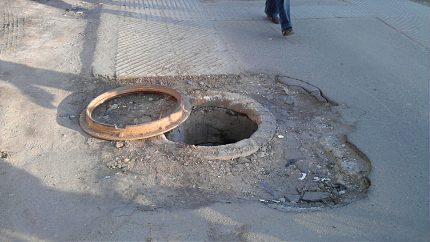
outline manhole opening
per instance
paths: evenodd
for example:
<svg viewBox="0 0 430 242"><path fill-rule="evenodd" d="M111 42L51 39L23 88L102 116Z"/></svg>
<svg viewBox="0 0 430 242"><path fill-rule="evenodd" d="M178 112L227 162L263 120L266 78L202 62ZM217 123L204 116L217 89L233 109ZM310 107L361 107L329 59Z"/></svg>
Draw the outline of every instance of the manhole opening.
<svg viewBox="0 0 430 242"><path fill-rule="evenodd" d="M155 93L133 93L114 98L107 101L96 107L92 113L92 116L94 120L100 123L108 125L113 125L120 128L123 128L128 125L136 125L145 123L160 119L170 114L177 106L177 102L172 96Z"/></svg>
<svg viewBox="0 0 430 242"><path fill-rule="evenodd" d="M165 134L166 138L171 141L183 143L191 145L202 146L213 146L224 145L234 143L244 139L250 138L253 133L258 129L258 125L244 114L228 109L220 107L215 107L201 106L193 108L193 109L188 119L182 124L175 129Z"/></svg>

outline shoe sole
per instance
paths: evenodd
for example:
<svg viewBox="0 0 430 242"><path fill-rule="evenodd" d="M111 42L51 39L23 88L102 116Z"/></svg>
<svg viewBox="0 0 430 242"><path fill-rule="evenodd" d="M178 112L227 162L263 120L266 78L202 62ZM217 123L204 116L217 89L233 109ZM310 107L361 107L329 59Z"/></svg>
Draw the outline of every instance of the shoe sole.
<svg viewBox="0 0 430 242"><path fill-rule="evenodd" d="M268 16L267 15L267 19L273 23L275 24L279 24L279 20L275 20L275 18Z"/></svg>
<svg viewBox="0 0 430 242"><path fill-rule="evenodd" d="M293 30L292 29L286 30L284 34L284 31L282 31L282 35L284 36L288 36L294 34Z"/></svg>

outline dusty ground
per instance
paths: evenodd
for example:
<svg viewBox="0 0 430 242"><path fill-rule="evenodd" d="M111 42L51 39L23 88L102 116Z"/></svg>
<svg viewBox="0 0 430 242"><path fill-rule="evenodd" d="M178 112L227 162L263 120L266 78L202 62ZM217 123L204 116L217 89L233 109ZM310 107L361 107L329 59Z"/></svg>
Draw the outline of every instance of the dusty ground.
<svg viewBox="0 0 430 242"><path fill-rule="evenodd" d="M2 137L2 151L8 154L7 162L25 166L28 161L37 157L40 163L53 158L49 151L63 157L63 163L72 158L79 167L75 172L81 178L75 183L63 184L65 189L76 186L92 187L91 174L81 172L98 168L104 175L103 186L116 187L123 198L152 208L175 207L189 208L219 201L257 200L279 208L332 206L349 202L364 195L369 185L367 178L370 168L369 162L344 138L350 127L342 124L334 106L318 93L316 88L305 90L299 86L309 87L297 80L263 74L245 74L238 76L167 77L111 82L93 79L84 65L91 56L78 51L84 42L83 19L96 16L97 6L88 3L75 5L59 5L48 1L37 1L48 5L34 3L26 12L20 13L25 20L25 31L2 58L2 122L4 127ZM236 92L250 96L268 108L276 117L278 125L276 136L254 155L229 161L202 160L197 153L166 149L157 138L151 140L129 142L118 144L89 137L80 130L77 117L91 98L113 87L138 83L173 86L192 98L208 90ZM155 112L155 105L147 105L161 102L173 105L173 101L152 95L128 96L128 97L107 102L95 110L95 118L103 122L122 125L151 120L163 113ZM46 179L50 164L33 167ZM122 115L126 111L138 110L140 114L143 110L149 117ZM80 160L87 160L89 155L98 162L82 164ZM49 14L41 16L37 13L46 8ZM52 9L49 5L60 7Z"/></svg>
<svg viewBox="0 0 430 242"><path fill-rule="evenodd" d="M290 209L294 207L314 207L333 206L347 203L363 195L370 184L366 177L370 170L370 163L365 157L356 151L353 145L348 143L343 136L351 128L342 124L332 104L316 93L315 96L299 86L300 81L292 80L287 86L288 78L278 78L276 82L274 76L249 74L241 76L164 78L122 81L128 84L163 84L176 88L192 97L208 90L234 91L251 96L267 107L276 117L278 125L276 136L254 155L229 161L205 160L191 147L183 149L184 144L178 144L178 149L171 149L156 138L146 141L130 141L120 145L89 138L94 149L98 151L104 163L116 172L108 182L124 184L124 196L130 196L139 200L139 194L145 194L146 201L138 201L150 207L182 207L189 208L217 201L258 200L281 209Z"/></svg>
<svg viewBox="0 0 430 242"><path fill-rule="evenodd" d="M36 178L43 185L69 193L84 193L90 195L118 196L118 200L136 203L142 210L192 208L216 202L239 203L243 201L258 201L281 210L285 210L343 205L364 196L370 184L367 178L370 168L370 162L346 140L345 135L353 128L344 124L336 109L341 107L326 100L306 84L298 80L266 74L242 74L238 76L167 77L112 82L92 78L89 68L92 58L94 28L97 24L98 8L96 3L83 3L79 1L1 1L2 16L8 16L17 25L4 24L0 58L0 143L2 169L0 175L21 173L14 177L27 177L26 182ZM254 155L229 161L203 160L188 147L178 144L178 149L165 149L161 140L157 138L141 141L126 142L122 145L89 137L80 130L77 118L88 102L100 93L115 87L134 83L166 85L176 88L191 97L201 94L208 90L235 92L252 97L271 111L277 120L276 135ZM29 207L25 214L26 222L14 214L15 210L2 211L0 224L3 231L32 226L37 230L37 222L32 220L41 210ZM14 191L23 185L11 176L11 183L1 184L2 202L11 206L19 201L21 196ZM29 185L27 192L31 194L34 187ZM104 110L109 110L112 104L108 103Z"/></svg>

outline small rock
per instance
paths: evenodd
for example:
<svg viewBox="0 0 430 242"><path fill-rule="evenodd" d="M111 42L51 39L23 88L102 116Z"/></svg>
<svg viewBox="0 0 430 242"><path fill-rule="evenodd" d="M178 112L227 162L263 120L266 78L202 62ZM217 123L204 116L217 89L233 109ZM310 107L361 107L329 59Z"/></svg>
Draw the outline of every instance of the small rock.
<svg viewBox="0 0 430 242"><path fill-rule="evenodd" d="M283 197L279 198L279 201L283 203L287 202L285 201L287 200Z"/></svg>
<svg viewBox="0 0 430 242"><path fill-rule="evenodd" d="M9 156L9 154L5 151L1 151L0 153L0 157L3 159L7 159Z"/></svg>
<svg viewBox="0 0 430 242"><path fill-rule="evenodd" d="M293 203L295 203L299 202L300 198L300 195L298 194L288 194L284 196L287 200Z"/></svg>
<svg viewBox="0 0 430 242"><path fill-rule="evenodd" d="M129 162L131 160L127 158L126 159L125 157L124 162Z"/></svg>
<svg viewBox="0 0 430 242"><path fill-rule="evenodd" d="M305 173L301 173L301 177L297 178L300 180L304 180L306 178L307 174Z"/></svg>
<svg viewBox="0 0 430 242"><path fill-rule="evenodd" d="M189 85L192 85L194 83L190 80L188 80L185 82Z"/></svg>
<svg viewBox="0 0 430 242"><path fill-rule="evenodd" d="M204 82L200 81L199 84L200 86L204 86L206 84Z"/></svg>
<svg viewBox="0 0 430 242"><path fill-rule="evenodd" d="M69 119L71 120L76 118L76 116L74 115L69 115Z"/></svg>
<svg viewBox="0 0 430 242"><path fill-rule="evenodd" d="M342 190L337 193L340 195L342 195L346 193L346 191L344 190Z"/></svg>
<svg viewBox="0 0 430 242"><path fill-rule="evenodd" d="M111 105L108 109L108 111L110 111L118 108L120 106L118 104L115 104Z"/></svg>
<svg viewBox="0 0 430 242"><path fill-rule="evenodd" d="M151 98L148 98L149 101L153 101L154 99L150 97Z"/></svg>
<svg viewBox="0 0 430 242"><path fill-rule="evenodd" d="M271 200L259 199L259 201L267 205L270 204L277 204L281 202L277 200Z"/></svg>
<svg viewBox="0 0 430 242"><path fill-rule="evenodd" d="M279 135L277 136L279 139L283 139L285 137L283 135Z"/></svg>
<svg viewBox="0 0 430 242"><path fill-rule="evenodd" d="M116 148L119 149L125 146L124 142L116 142L115 145Z"/></svg>
<svg viewBox="0 0 430 242"><path fill-rule="evenodd" d="M105 176L104 179L109 179L111 177L109 176Z"/></svg>
<svg viewBox="0 0 430 242"><path fill-rule="evenodd" d="M331 194L328 192L305 192L305 193L302 198L303 201L314 202L322 201L323 200L329 198Z"/></svg>

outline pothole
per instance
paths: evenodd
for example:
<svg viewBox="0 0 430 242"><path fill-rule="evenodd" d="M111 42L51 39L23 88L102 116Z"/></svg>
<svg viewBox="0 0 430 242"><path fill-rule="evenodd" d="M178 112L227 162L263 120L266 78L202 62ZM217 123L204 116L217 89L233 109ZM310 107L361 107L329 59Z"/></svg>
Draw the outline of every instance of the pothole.
<svg viewBox="0 0 430 242"><path fill-rule="evenodd" d="M250 138L253 133L257 130L258 125L243 113L239 113L232 110L220 107L214 107L200 106L193 109L188 119L182 124L175 129L165 134L167 139L172 141L198 146L215 146L235 143L241 140Z"/></svg>

